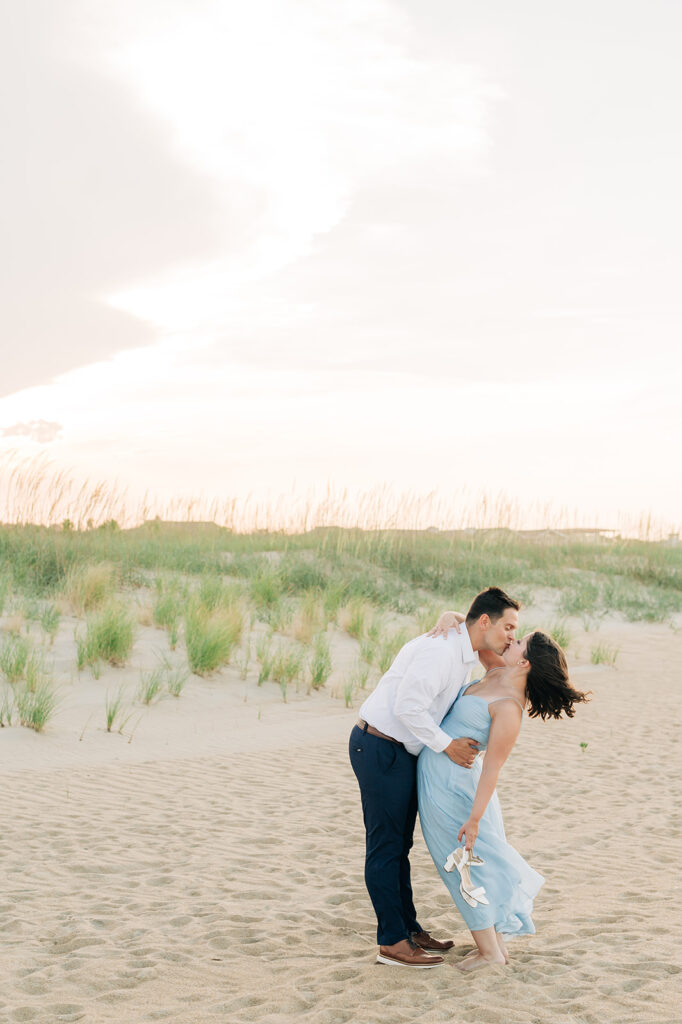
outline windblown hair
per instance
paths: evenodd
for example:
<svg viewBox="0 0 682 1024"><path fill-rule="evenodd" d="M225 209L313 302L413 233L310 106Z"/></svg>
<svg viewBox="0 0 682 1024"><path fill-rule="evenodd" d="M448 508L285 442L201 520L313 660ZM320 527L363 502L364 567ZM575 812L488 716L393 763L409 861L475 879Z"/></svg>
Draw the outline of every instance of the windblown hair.
<svg viewBox="0 0 682 1024"><path fill-rule="evenodd" d="M570 682L565 654L552 638L540 631L535 631L529 636L525 656L530 663L530 669L527 677L526 692L530 707L529 717L540 717L544 720L551 717L559 719L564 714L568 717L573 717L575 713L574 704L589 702L589 695L573 688Z"/></svg>
<svg viewBox="0 0 682 1024"><path fill-rule="evenodd" d="M471 624L480 618L483 614L487 614L493 622L498 620L503 614L506 608L520 609L520 603L509 597L502 589L495 587L491 587L477 595L467 613L466 623Z"/></svg>

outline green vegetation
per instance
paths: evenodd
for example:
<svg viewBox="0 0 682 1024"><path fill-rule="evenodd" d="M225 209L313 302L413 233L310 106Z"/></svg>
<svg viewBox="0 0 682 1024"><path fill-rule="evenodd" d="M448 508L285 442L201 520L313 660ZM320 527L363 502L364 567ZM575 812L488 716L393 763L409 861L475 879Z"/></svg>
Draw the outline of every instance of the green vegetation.
<svg viewBox="0 0 682 1024"><path fill-rule="evenodd" d="M14 697L13 691L8 687L3 687L3 691L0 695L0 728L7 726L11 726L13 717Z"/></svg>
<svg viewBox="0 0 682 1024"><path fill-rule="evenodd" d="M328 639L324 634L318 634L315 638L313 645L313 649L310 661L310 677L312 689L317 690L324 686L332 671L332 661Z"/></svg>
<svg viewBox="0 0 682 1024"><path fill-rule="evenodd" d="M234 606L225 607L219 606L210 611L199 599L190 603L185 622L185 639L188 663L192 672L198 675L205 676L229 661L234 648L239 641L243 627L243 618L238 607Z"/></svg>
<svg viewBox="0 0 682 1024"><path fill-rule="evenodd" d="M29 640L19 634L11 633L0 642L0 671L9 683L15 683L24 677L30 650Z"/></svg>
<svg viewBox="0 0 682 1024"><path fill-rule="evenodd" d="M40 614L40 622L43 630L49 636L51 645L58 630L61 618L61 613L58 607L53 603L49 602L42 607Z"/></svg>
<svg viewBox="0 0 682 1024"><path fill-rule="evenodd" d="M106 732L110 732L116 723L121 717L123 709L123 702L124 692L122 686L114 697L107 693L105 704ZM118 731L121 732L124 722L119 722L119 726Z"/></svg>
<svg viewBox="0 0 682 1024"><path fill-rule="evenodd" d="M142 673L137 696L142 703L149 705L154 701L159 698L162 692L164 684L164 676L163 665L152 670Z"/></svg>
<svg viewBox="0 0 682 1024"><path fill-rule="evenodd" d="M88 664L97 678L99 674L100 661L104 661L115 666L124 665L131 652L135 637L135 625L131 611L121 600L111 599L104 607L87 617L85 635L78 630L76 634L77 652L77 663L79 671Z"/></svg>
<svg viewBox="0 0 682 1024"><path fill-rule="evenodd" d="M81 621L76 626L79 669L88 665L97 677L104 662L119 666L129 658L135 637L134 606L147 610L145 622L167 632L161 638L166 652L185 642L189 670L204 676L232 661L244 681L252 674L279 685L286 700L288 688L306 679L314 690L326 685L334 668L327 632L330 624L355 640L360 656L356 669L341 683L347 703L390 665L401 645L410 637L430 629L444 608L465 611L475 593L494 583L525 602L540 589L549 592L550 622L541 620L536 609L521 614L552 634L562 647L570 646L577 628L596 629L607 614L629 621L669 622L682 611L682 546L670 542L599 537L595 534L524 534L505 529L454 532L321 528L298 534L261 530L245 534L207 524L149 522L134 529L119 529L109 513L100 525L89 524L86 506L58 526L0 525L0 674L13 685L25 680L28 693L42 691L48 674L36 646L54 639L68 604ZM167 669L151 700L166 692L179 696L188 678L187 669ZM592 662L614 665L618 652L600 644L592 650ZM0 725L11 719L12 704L6 695ZM519 636L531 630L522 623Z"/></svg>
<svg viewBox="0 0 682 1024"><path fill-rule="evenodd" d="M591 663L596 665L601 664L605 664L611 667L615 667L616 660L619 652L619 648L610 646L606 644L601 643L592 648L590 657Z"/></svg>
<svg viewBox="0 0 682 1024"><path fill-rule="evenodd" d="M53 714L57 706L57 698L54 690L48 681L43 681L35 689L31 689L27 686L15 693L15 703L21 726L30 728L40 733Z"/></svg>
<svg viewBox="0 0 682 1024"><path fill-rule="evenodd" d="M407 630L402 630L381 638L378 645L376 663L379 670L382 675L386 672L394 660L398 652L401 648L410 638Z"/></svg>
<svg viewBox="0 0 682 1024"><path fill-rule="evenodd" d="M116 573L113 565L104 563L90 565L85 564L72 569L67 576L65 584L65 593L74 612L79 615L99 608L113 596L116 582Z"/></svg>

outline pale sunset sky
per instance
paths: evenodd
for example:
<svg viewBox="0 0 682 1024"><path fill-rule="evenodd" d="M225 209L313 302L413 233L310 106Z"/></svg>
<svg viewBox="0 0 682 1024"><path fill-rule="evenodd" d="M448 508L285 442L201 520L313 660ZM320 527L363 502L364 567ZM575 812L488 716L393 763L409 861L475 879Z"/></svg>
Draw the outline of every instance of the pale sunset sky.
<svg viewBox="0 0 682 1024"><path fill-rule="evenodd" d="M680 127L682 5L676 0L571 0L488 0L9 0L1 14L3 145L2 376L0 380L0 459L39 456L86 479L115 479L133 492L226 498L389 486L399 493L503 494L523 506L551 504L607 528L646 512L674 526L682 523L680 469L682 142Z"/></svg>

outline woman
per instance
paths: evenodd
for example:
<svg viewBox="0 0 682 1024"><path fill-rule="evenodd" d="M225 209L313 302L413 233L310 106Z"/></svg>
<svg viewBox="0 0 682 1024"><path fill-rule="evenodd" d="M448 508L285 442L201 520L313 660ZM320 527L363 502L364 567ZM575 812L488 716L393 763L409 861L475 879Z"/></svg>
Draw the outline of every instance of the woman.
<svg viewBox="0 0 682 1024"><path fill-rule="evenodd" d="M420 753L417 770L420 823L425 840L442 878L472 934L476 947L459 965L463 971L507 962L507 952L503 936L533 934L532 902L544 881L507 842L495 789L500 771L517 739L526 706L530 717L573 717L575 704L588 701L588 695L574 689L569 681L565 655L559 646L543 632L535 632L512 642L502 656L482 651L478 655L487 675L464 688L440 727L454 738L469 736L478 741L486 756L478 758L472 769L462 768L448 758L427 748ZM461 876L448 859L464 838L464 851L477 857ZM445 614L436 628L442 632L455 622ZM455 859L460 863L467 860L460 850Z"/></svg>

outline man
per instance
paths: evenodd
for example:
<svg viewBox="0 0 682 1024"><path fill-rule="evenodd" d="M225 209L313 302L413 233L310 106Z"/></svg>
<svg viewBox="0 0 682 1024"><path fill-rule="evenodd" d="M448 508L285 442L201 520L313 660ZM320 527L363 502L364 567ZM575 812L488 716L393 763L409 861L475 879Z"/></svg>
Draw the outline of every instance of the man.
<svg viewBox="0 0 682 1024"><path fill-rule="evenodd" d="M458 633L451 629L446 637L421 636L407 643L360 709L360 721L352 730L349 747L351 763L360 787L366 835L365 881L378 920L377 937L379 948L377 962L424 969L445 963L441 953L450 949L455 943L433 939L418 923L412 896L409 858L417 812L416 764L419 751L426 745L464 767L470 768L479 747L471 738L452 739L439 727L463 685L467 682L478 650L490 650L502 655L515 636L520 605L498 588L490 588L476 597L467 614L464 627Z"/></svg>

